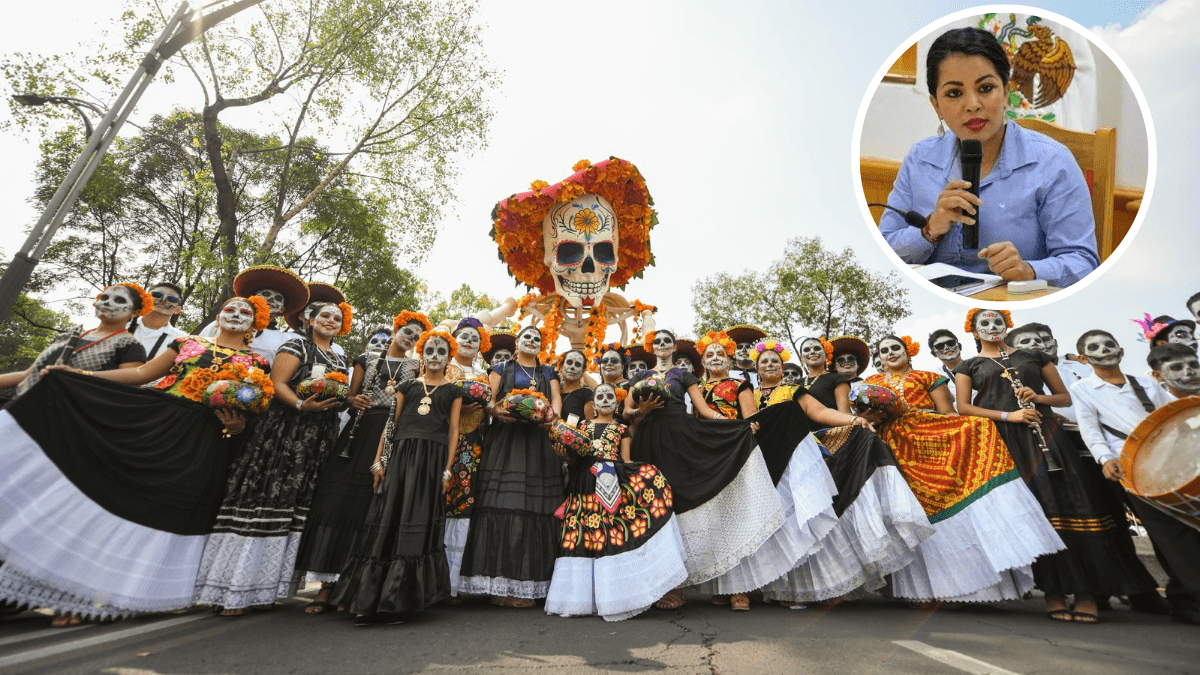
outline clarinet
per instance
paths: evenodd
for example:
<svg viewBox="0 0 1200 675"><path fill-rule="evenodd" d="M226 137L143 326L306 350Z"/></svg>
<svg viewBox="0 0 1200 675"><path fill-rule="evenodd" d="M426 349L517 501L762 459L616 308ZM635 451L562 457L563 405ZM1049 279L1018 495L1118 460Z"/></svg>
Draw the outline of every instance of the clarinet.
<svg viewBox="0 0 1200 675"><path fill-rule="evenodd" d="M368 387L372 385L377 374L379 362L386 357L386 352L377 356L370 364L366 370L363 380L362 388L359 393L364 393L368 391ZM349 453L350 443L354 439L356 431L365 411L358 409L350 429L346 444L342 451L338 456L344 459L350 459Z"/></svg>
<svg viewBox="0 0 1200 675"><path fill-rule="evenodd" d="M1034 411L1036 407L1032 401L1022 401L1017 394L1018 390L1024 387L1015 368L1009 366L1008 355L1002 342L997 345L1006 374L1021 408ZM1044 457L1048 471L1061 471L1063 468L1049 447L1039 423L1033 429L1038 446Z"/></svg>

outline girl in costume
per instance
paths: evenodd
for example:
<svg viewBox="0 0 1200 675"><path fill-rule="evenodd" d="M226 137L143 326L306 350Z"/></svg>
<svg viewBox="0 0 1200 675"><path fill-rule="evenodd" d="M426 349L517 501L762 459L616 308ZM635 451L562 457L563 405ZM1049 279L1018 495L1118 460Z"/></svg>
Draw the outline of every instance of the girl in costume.
<svg viewBox="0 0 1200 675"><path fill-rule="evenodd" d="M788 571L806 551L791 547L764 546L785 523L784 506L771 481L771 477L747 422L728 419L705 402L697 378L686 370L674 367L675 338L671 331L661 330L646 336L647 350L652 349L657 362L655 367L632 377L624 417L638 424L631 448L633 460L654 465L672 486L679 524L687 553L688 585L712 580L738 567L737 576L722 593L744 593ZM633 403L639 382L655 378L669 390L669 401L648 395L637 406ZM655 606L670 610L683 604L681 590L675 588ZM684 398L689 396L700 419L687 414ZM762 583L748 585L764 576Z"/></svg>
<svg viewBox="0 0 1200 675"><path fill-rule="evenodd" d="M594 392L595 420L580 422L580 432L585 444L565 457L570 463L567 497L555 514L562 521L558 555L546 601L546 613L567 616L599 614L608 622L636 616L686 579L685 552L673 511L671 487L653 465L630 462L630 439L627 427L613 419L621 397L613 384L601 383Z"/></svg>
<svg viewBox="0 0 1200 675"><path fill-rule="evenodd" d="M562 391L563 403L562 418L569 419L572 414L580 421L592 419L588 413L594 390L588 386L587 369L587 358L582 350L572 349L560 356L558 363L558 369Z"/></svg>
<svg viewBox="0 0 1200 675"><path fill-rule="evenodd" d="M0 390L16 387L16 397L21 396L37 383L46 367L57 365L88 371L103 371L121 368L136 368L146 361L145 349L130 331L130 326L135 319L153 311L153 299L136 283L123 283L107 287L97 296L93 304L96 318L101 322L97 327L82 332L70 331L58 334L26 370L0 375Z"/></svg>
<svg viewBox="0 0 1200 675"><path fill-rule="evenodd" d="M1018 472L1067 548L1051 555L1049 550L1033 564L1033 581L1045 593L1048 615L1053 620L1094 623L1098 620L1095 596L1132 595L1154 585L1136 554L1123 522L1114 522L1110 503L1111 490L1084 449L1078 447L1064 431L1050 408L1067 406L1072 402L1050 357L1041 351L1004 349L1004 339L1012 323L1007 311L971 309L964 327L975 335L980 355L963 361L954 369L957 385L958 408L963 414L990 419L998 429ZM1067 609L1066 595L1074 595L1074 611Z"/></svg>
<svg viewBox="0 0 1200 675"><path fill-rule="evenodd" d="M894 596L927 603L939 600L987 602L1019 598L1032 587L1031 563L1038 557L1060 549L1062 545L1029 492L1021 482L1004 443L990 421L976 417L956 416L950 406L943 376L911 369L910 357L919 352L919 345L906 338L886 336L876 344L883 371L867 378L865 384L890 389L896 401L881 412L886 417L879 427L879 435L899 460L902 473L936 529L934 536L921 543L913 563L893 574Z"/></svg>
<svg viewBox="0 0 1200 675"><path fill-rule="evenodd" d="M370 466L378 493L373 499L365 522L356 537L333 598L336 604L343 605L356 615L355 625L364 626L379 620L399 624L402 613L420 610L451 595L450 572L445 553L445 517L444 494L451 482L452 451L459 440L459 423L463 392L447 379L445 370L457 349L457 341L442 329L424 332L416 347L424 369L422 376L400 384L395 394L394 430L380 439L374 463Z"/></svg>
<svg viewBox="0 0 1200 675"><path fill-rule="evenodd" d="M547 397L552 407L551 421L561 408L559 382L552 368L537 362L543 338L538 328L529 325L517 334L515 359L493 366L489 378L493 398L487 410L496 419L484 440L484 450L476 473L474 510L463 554L460 592L491 595L493 604L514 607L532 607L536 598L546 597L553 571L558 525L553 514L565 497L561 460L555 455L545 429L517 419L497 405L514 389L534 390Z"/></svg>
<svg viewBox="0 0 1200 675"><path fill-rule="evenodd" d="M808 373L798 385L782 385L783 348L778 341L760 341L750 350L761 382L746 413L762 419L758 442L765 447L786 438L785 448L810 431L832 454L823 462L833 486L832 510L837 523L820 533L813 553L792 571L764 587L764 599L791 605L803 602L833 600L858 589L871 590L884 586L884 576L911 564L918 544L933 535L933 527L899 471L893 454L863 420L849 411L848 384L843 376L826 371L833 346L821 338L810 338L800 342L802 362Z"/></svg>
<svg viewBox="0 0 1200 675"><path fill-rule="evenodd" d="M355 359L350 384L350 404L355 409L354 418L341 431L336 445L325 463L305 521L297 556L296 570L308 572L308 579L322 582L322 588L305 611L312 615L329 610L328 601L338 574L345 565L353 540L364 520L374 492L370 468L388 420L398 387L418 374L419 360L408 356L420 334L432 327L428 318L417 312L403 311L395 317L391 331L394 337L387 340L382 353L367 352Z"/></svg>
<svg viewBox="0 0 1200 675"><path fill-rule="evenodd" d="M82 617L113 618L140 612L184 608L191 604L197 570L223 494L225 475L246 422L243 414L199 403L205 387L217 377L210 369L230 364L268 369L265 360L247 348L247 335L268 323L270 310L261 298L230 298L217 318L219 332L213 340L188 336L171 341L153 361L135 368L88 372L65 367L44 377L0 415L0 530L0 549L6 562L0 569L0 599L60 612L59 625L76 625ZM157 381L159 390L130 386ZM263 396L271 396L269 381L263 383Z"/></svg>
<svg viewBox="0 0 1200 675"><path fill-rule="evenodd" d="M600 349L595 359L596 366L602 382L613 385L618 390L628 391L628 371L631 361L632 350L614 341ZM613 417L617 423L625 424L626 422L621 414L623 406L619 406Z"/></svg>
<svg viewBox="0 0 1200 675"><path fill-rule="evenodd" d="M263 357L268 363L272 363L279 347L294 336L288 328L284 318L304 308L310 302L310 287L299 276L289 270L274 265L257 265L240 270L232 282L233 293L242 297L258 296L264 299L270 309L270 320L263 328L256 330L250 343L251 349ZM199 335L210 339L217 334L218 328L215 322L199 331Z"/></svg>
<svg viewBox="0 0 1200 675"><path fill-rule="evenodd" d="M460 570L469 527L470 517L475 500L475 476L483 450L483 439L489 418L479 403L464 401L459 418L459 435L455 447L455 459L451 469L451 483L445 495L446 514L445 535L446 554L450 568L451 597L446 601L457 605L460 585ZM487 380L487 367L474 367L475 356L492 350L489 332L478 319L468 317L461 320L453 333L457 343L457 350L449 370L451 379L476 379Z"/></svg>
<svg viewBox="0 0 1200 675"><path fill-rule="evenodd" d="M346 361L332 350L334 336L348 334L352 319L350 305L325 304L315 310L307 335L287 341L278 349L271 374L276 393L271 406L254 427L230 470L225 496L215 525L206 545L196 584L196 600L221 608L221 616L240 616L247 607L272 608L275 597L289 597L300 579L293 579L300 538L322 466L337 442L341 401L332 396L320 400L317 393L303 400L295 391L301 383L322 378L348 384Z"/></svg>

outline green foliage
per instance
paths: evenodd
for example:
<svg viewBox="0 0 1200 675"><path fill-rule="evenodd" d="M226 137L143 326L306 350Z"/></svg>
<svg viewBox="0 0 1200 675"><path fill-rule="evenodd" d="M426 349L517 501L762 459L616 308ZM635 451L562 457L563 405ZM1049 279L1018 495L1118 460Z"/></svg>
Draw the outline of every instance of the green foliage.
<svg viewBox="0 0 1200 675"><path fill-rule="evenodd" d="M16 372L26 369L47 346L56 333L68 329L70 320L68 315L48 309L37 300L23 294L18 297L8 321L0 325L0 373Z"/></svg>
<svg viewBox="0 0 1200 675"><path fill-rule="evenodd" d="M445 298L435 291L427 294L422 305L427 308L427 315L435 326L446 319L456 323L461 319L472 315L479 311L493 309L498 305L498 301L485 293L476 293L469 285L465 283L450 293L449 298Z"/></svg>
<svg viewBox="0 0 1200 675"><path fill-rule="evenodd" d="M869 342L888 332L893 324L910 314L907 292L896 273L879 274L863 268L849 247L839 252L825 250L818 237L789 239L782 259L773 262L765 273L747 271L741 275L717 274L698 281L693 287L693 309L696 315L695 332L699 335L740 323L758 325L771 335L790 342L795 354L803 337L820 335L829 338L844 334L856 335Z"/></svg>

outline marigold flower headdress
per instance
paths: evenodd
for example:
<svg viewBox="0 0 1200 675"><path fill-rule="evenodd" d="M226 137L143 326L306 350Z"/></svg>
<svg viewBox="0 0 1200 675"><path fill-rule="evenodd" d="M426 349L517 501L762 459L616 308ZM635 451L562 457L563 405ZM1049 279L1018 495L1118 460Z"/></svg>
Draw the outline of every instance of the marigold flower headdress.
<svg viewBox="0 0 1200 675"><path fill-rule="evenodd" d="M976 315L980 312L986 310L983 308L974 308L968 311L964 325L965 331L972 334L975 332L974 321ZM1011 329L1014 325L1011 314L1008 310L989 310L996 311L1003 316L1007 327Z"/></svg>
<svg viewBox="0 0 1200 675"><path fill-rule="evenodd" d="M725 331L708 331L705 335L699 338L696 342L695 347L702 357L710 345L715 343L721 345L727 355L731 357L736 353L736 344Z"/></svg>
<svg viewBox="0 0 1200 675"><path fill-rule="evenodd" d="M618 219L617 237L619 268L610 278L610 286L617 288L624 287L632 278L640 278L644 269L654 261L650 248L649 231L657 222L657 215L643 177L633 163L614 157L594 164L584 159L573 166L574 174L553 185L539 180L531 183L531 191L515 194L497 203L492 212L493 228L489 234L498 246L500 258L506 263L510 275L526 285L545 293L554 292L554 283L550 271L544 264L543 220L553 206L586 194L597 194L609 201Z"/></svg>
<svg viewBox="0 0 1200 675"><path fill-rule="evenodd" d="M473 317L462 318L452 333L453 337L457 337L458 333L467 327L475 328L480 337L480 342L479 353L485 353L491 350L491 342L489 333L487 329L480 320Z"/></svg>
<svg viewBox="0 0 1200 675"><path fill-rule="evenodd" d="M614 341L603 345L597 350L592 362L598 367L601 358L607 351L614 351L622 355L625 365L628 366L631 361L631 350L627 347L622 345L618 342Z"/></svg>
<svg viewBox="0 0 1200 675"><path fill-rule="evenodd" d="M786 362L790 360L791 356L790 352L785 348L782 342L773 339L759 340L751 349L751 357L755 362L765 351L773 351L779 354L782 361Z"/></svg>
<svg viewBox="0 0 1200 675"><path fill-rule="evenodd" d="M254 319L253 328L256 332L264 329L271 323L271 312L270 307L266 300L260 296L251 296L248 298L241 298L248 302L254 309Z"/></svg>
<svg viewBox="0 0 1200 675"><path fill-rule="evenodd" d="M822 336L806 338L801 341L801 349L804 343L810 340L815 340L819 342L825 354L827 364L832 363L833 361L833 356L834 346Z"/></svg>
<svg viewBox="0 0 1200 675"><path fill-rule="evenodd" d="M420 359L423 352L423 347L426 341L431 338L440 338L446 341L448 345L450 359L454 358L458 350L458 346L457 342L451 334L443 329L437 329L427 330L421 334L414 348L414 354Z"/></svg>
<svg viewBox="0 0 1200 675"><path fill-rule="evenodd" d="M345 302L341 302L337 305L342 313L342 326L337 336L347 335L352 329L353 310L352 306Z"/></svg>
<svg viewBox="0 0 1200 675"><path fill-rule="evenodd" d="M136 297L139 304L139 309L133 312L134 317L140 317L145 315L152 311L154 306L154 302L152 296L139 284L132 282L124 282L105 287L104 291L117 286L123 286L130 289ZM96 294L97 301L103 293Z"/></svg>
<svg viewBox="0 0 1200 675"><path fill-rule="evenodd" d="M414 322L420 323L424 327L424 331L428 331L432 329L432 324L426 315L422 313L405 310L395 316L393 322L393 332L398 331L401 327Z"/></svg>
<svg viewBox="0 0 1200 675"><path fill-rule="evenodd" d="M919 354L920 348L920 342L914 342L912 338L906 335L900 337L901 343L905 345L907 355L911 358Z"/></svg>

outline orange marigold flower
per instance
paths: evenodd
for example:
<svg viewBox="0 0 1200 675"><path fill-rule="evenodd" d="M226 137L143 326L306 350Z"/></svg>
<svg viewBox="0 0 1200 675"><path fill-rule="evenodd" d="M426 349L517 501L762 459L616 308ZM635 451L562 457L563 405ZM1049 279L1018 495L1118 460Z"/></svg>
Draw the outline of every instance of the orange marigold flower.
<svg viewBox="0 0 1200 675"><path fill-rule="evenodd" d="M335 372L330 372L325 375L326 379L343 384L348 384L348 379L346 375L340 372L333 371Z"/></svg>
<svg viewBox="0 0 1200 675"><path fill-rule="evenodd" d="M536 192L548 187L549 184L543 180L534 180L530 186L532 190Z"/></svg>
<svg viewBox="0 0 1200 675"><path fill-rule="evenodd" d="M572 166L572 171L577 172L590 167L591 163L588 159L581 159Z"/></svg>

